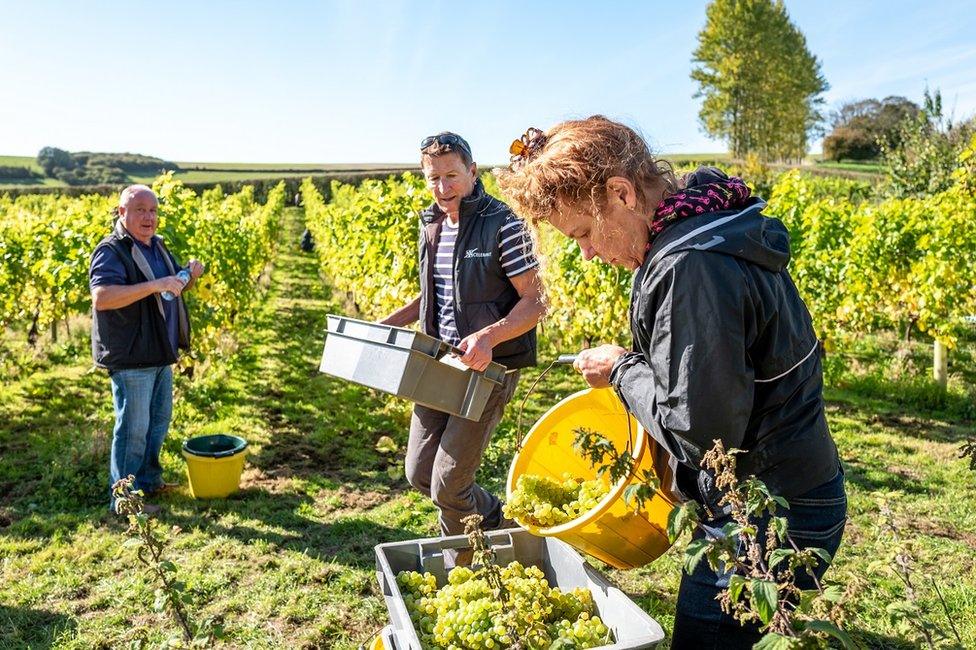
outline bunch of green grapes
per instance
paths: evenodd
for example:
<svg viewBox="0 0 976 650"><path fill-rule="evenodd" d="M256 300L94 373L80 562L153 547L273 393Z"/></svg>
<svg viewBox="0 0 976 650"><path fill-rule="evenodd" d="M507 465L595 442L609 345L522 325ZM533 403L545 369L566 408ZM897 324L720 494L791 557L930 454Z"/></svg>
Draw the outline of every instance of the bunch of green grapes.
<svg viewBox="0 0 976 650"><path fill-rule="evenodd" d="M493 650L511 647L517 639L527 648L533 650L554 647L569 649L590 648L614 642L611 632L594 612L594 605L590 591L581 587L567 592L550 587L542 571L536 567L514 562L501 569L501 574L506 593L505 601L491 588L481 569L458 567L451 571L446 584L438 589L433 574L409 571L398 574L397 581L412 622L424 649L458 650L481 649Z"/></svg>
<svg viewBox="0 0 976 650"><path fill-rule="evenodd" d="M519 477L515 489L504 506L504 515L525 524L529 524L540 527L550 527L562 524L578 518L593 509L608 493L608 488L602 479L582 480L565 473L562 482L546 477L526 474Z"/></svg>
<svg viewBox="0 0 976 650"><path fill-rule="evenodd" d="M573 623L563 618L553 626L557 643L557 647L589 648L612 643L609 639L609 630L598 616L592 616L583 612Z"/></svg>

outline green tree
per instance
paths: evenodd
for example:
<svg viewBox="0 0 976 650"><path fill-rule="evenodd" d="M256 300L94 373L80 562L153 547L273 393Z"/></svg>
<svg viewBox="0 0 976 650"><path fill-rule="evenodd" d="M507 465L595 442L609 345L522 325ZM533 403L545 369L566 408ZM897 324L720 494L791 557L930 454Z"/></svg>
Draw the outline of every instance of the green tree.
<svg viewBox="0 0 976 650"><path fill-rule="evenodd" d="M38 165L42 168L47 176L53 177L57 169L72 169L75 165L74 160L69 152L55 147L44 147L39 151L36 161Z"/></svg>
<svg viewBox="0 0 976 650"><path fill-rule="evenodd" d="M693 55L692 79L700 85L695 97L704 97L699 117L706 134L726 140L733 155L740 158L752 152L764 160L800 159L805 155L810 137L820 132L822 95L829 87L821 72L820 62L808 49L804 35L791 21L782 0L713 0L706 10L706 25L699 34L699 44Z"/></svg>
<svg viewBox="0 0 976 650"><path fill-rule="evenodd" d="M922 109L912 101L900 96L890 96L880 100L871 98L846 102L830 115L832 130L823 141L824 156L828 159L835 160L849 159L858 160L867 160L879 158L884 147L893 148L900 146L902 134L902 125L906 120L916 117Z"/></svg>
<svg viewBox="0 0 976 650"><path fill-rule="evenodd" d="M952 184L954 171L959 165L960 156L976 132L976 117L958 124L943 112L941 92L937 89L931 93L926 87L922 109L915 114L908 116L901 124L897 139L891 143L883 143L882 155L887 177L882 190L887 194L898 197L933 195L948 189Z"/></svg>

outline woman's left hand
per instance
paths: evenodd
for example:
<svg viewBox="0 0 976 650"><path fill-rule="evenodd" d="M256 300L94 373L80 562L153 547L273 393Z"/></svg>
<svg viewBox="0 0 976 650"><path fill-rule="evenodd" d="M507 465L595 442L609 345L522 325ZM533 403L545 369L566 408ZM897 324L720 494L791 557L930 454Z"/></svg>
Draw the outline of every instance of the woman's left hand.
<svg viewBox="0 0 976 650"><path fill-rule="evenodd" d="M464 354L459 358L463 364L476 371L484 371L492 360L493 343L490 335L482 329L466 337L459 343L458 347Z"/></svg>
<svg viewBox="0 0 976 650"><path fill-rule="evenodd" d="M584 350L578 353L573 366L584 378L591 387L598 388L604 388L610 386L610 375L614 364L620 356L627 352L625 348L610 344L606 344L598 347Z"/></svg>

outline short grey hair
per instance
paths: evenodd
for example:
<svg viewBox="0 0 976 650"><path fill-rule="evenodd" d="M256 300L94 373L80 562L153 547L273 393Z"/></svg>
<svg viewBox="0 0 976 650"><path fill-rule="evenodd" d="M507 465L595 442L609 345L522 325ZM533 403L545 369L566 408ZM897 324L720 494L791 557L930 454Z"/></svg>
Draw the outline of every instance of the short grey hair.
<svg viewBox="0 0 976 650"><path fill-rule="evenodd" d="M119 199L119 207L126 208L133 196L146 191L156 197L155 193L149 186L142 184L135 184L127 187L121 192Z"/></svg>

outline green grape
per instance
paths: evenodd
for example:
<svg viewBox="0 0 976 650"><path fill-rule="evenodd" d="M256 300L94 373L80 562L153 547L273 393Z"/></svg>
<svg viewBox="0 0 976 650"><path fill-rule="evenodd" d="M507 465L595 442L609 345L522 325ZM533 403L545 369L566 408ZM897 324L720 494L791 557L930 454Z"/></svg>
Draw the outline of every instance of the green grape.
<svg viewBox="0 0 976 650"><path fill-rule="evenodd" d="M589 648L613 642L611 633L598 617L592 615L595 609L590 591L581 588L565 591L550 586L542 570L535 566L526 566L517 561L500 568L501 578L508 596L507 606L503 604L486 579L482 568L457 567L448 574L446 583L438 588L433 574L410 571L401 572L396 578L412 621L423 648L451 650L492 650L512 647L514 639L520 639L528 650L546 650L557 641L562 648Z"/></svg>
<svg viewBox="0 0 976 650"><path fill-rule="evenodd" d="M562 482L546 477L526 474L519 477L516 483L516 487L503 507L505 516L521 522L542 527L550 527L562 524L578 518L593 509L608 494L608 487L600 478L584 481L565 474Z"/></svg>

